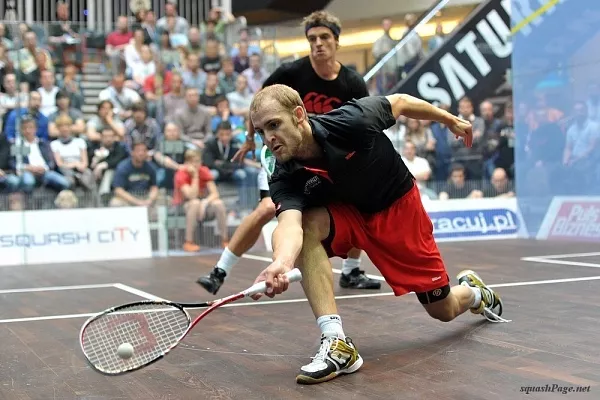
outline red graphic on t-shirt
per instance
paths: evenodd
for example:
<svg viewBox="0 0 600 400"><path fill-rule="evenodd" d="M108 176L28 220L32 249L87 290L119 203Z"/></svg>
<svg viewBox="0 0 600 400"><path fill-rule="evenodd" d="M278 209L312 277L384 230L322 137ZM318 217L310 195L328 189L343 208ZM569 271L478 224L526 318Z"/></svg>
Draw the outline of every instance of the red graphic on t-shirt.
<svg viewBox="0 0 600 400"><path fill-rule="evenodd" d="M339 98L335 97L329 97L325 95L314 92L309 92L304 96L303 101L307 112L310 113L321 114L329 112L338 107L342 102Z"/></svg>

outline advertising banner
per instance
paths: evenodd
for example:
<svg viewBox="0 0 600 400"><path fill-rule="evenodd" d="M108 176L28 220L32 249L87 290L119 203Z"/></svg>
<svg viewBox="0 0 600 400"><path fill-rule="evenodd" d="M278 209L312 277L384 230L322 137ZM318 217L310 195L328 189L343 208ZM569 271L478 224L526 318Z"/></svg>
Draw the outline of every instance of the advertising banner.
<svg viewBox="0 0 600 400"><path fill-rule="evenodd" d="M583 241L600 242L600 197L555 197L552 202L538 232L537 239L563 240L570 241Z"/></svg>

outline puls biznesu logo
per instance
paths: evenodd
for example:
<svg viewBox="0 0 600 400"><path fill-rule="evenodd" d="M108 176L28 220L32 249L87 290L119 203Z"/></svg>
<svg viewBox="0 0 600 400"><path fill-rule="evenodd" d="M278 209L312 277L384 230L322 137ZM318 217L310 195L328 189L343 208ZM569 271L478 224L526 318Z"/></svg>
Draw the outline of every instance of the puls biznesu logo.
<svg viewBox="0 0 600 400"><path fill-rule="evenodd" d="M452 211L430 212L429 215L434 227L434 236L436 239L487 237L514 235L517 234L519 227L517 214L510 210L506 209L483 209L481 210L460 210Z"/></svg>

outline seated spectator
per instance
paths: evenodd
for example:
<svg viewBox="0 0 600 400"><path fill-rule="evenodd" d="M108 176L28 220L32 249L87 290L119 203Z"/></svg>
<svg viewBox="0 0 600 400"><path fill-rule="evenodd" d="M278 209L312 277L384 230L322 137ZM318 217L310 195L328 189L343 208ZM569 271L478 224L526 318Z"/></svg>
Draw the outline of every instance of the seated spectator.
<svg viewBox="0 0 600 400"><path fill-rule="evenodd" d="M253 95L249 90L247 86L247 78L242 75L238 75L236 82L236 87L234 92L227 93L226 97L229 101L231 110L234 115L242 116L244 118L249 118L249 110Z"/></svg>
<svg viewBox="0 0 600 400"><path fill-rule="evenodd" d="M238 48L238 55L233 55L234 69L235 71L241 74L242 73L249 68L249 45L247 41L240 41Z"/></svg>
<svg viewBox="0 0 600 400"><path fill-rule="evenodd" d="M504 169L512 180L514 177L515 143L516 139L513 114L513 105L511 101L505 105L503 118L498 128L499 139L497 152L499 152L495 163L495 167Z"/></svg>
<svg viewBox="0 0 600 400"><path fill-rule="evenodd" d="M221 7L214 7L209 10L207 21L201 23L200 28L201 28L202 36L206 42L209 38L214 37L221 41L223 41L225 37L225 31L228 25L235 21L235 17Z"/></svg>
<svg viewBox="0 0 600 400"><path fill-rule="evenodd" d="M206 84L207 75L205 71L200 68L200 64L199 57L193 54L188 54L186 58L186 67L182 73L183 83L186 87L193 87L197 89L201 92L203 92Z"/></svg>
<svg viewBox="0 0 600 400"><path fill-rule="evenodd" d="M269 77L269 73L262 66L262 60L260 55L256 54L252 54L249 59L249 68L243 71L242 73L247 79L248 83L248 87L252 93L257 93L262 87L265 80Z"/></svg>
<svg viewBox="0 0 600 400"><path fill-rule="evenodd" d="M174 179L174 190L173 205L183 205L186 217L185 243L183 249L188 252L196 252L201 249L194 241L195 231L198 223L217 218L216 234L220 236L223 249L227 246L228 242L227 215L225 206L219 195L218 189L208 168L202 165L201 157L198 151L189 149L185 153L185 160L184 167L178 170Z"/></svg>
<svg viewBox="0 0 600 400"><path fill-rule="evenodd" d="M164 119L163 111L165 107L158 107L157 105L158 99L162 98L170 92L173 73L170 71L166 70L164 65L160 60L156 64L156 72L145 79L143 86L143 93L147 105L148 113L151 117L156 118L159 122Z"/></svg>
<svg viewBox="0 0 600 400"><path fill-rule="evenodd" d="M234 132L245 129L245 121L243 117L234 115L230 109L229 102L225 96L219 96L216 101L216 115L213 115L211 125L213 132L216 132L217 128L220 123L224 121L228 121L231 125Z"/></svg>
<svg viewBox="0 0 600 400"><path fill-rule="evenodd" d="M197 27L193 27L189 29L188 38L189 42L187 46L187 50L189 54L193 54L201 58L202 54L201 37L199 29Z"/></svg>
<svg viewBox="0 0 600 400"><path fill-rule="evenodd" d="M131 72L132 79L130 82L129 87L137 91L141 91L147 78L155 75L157 70L156 68L156 64L153 58L153 54L148 46L144 45L141 49L140 56L141 54L141 61L137 63L132 67Z"/></svg>
<svg viewBox="0 0 600 400"><path fill-rule="evenodd" d="M259 41L251 42L248 27L243 27L238 31L239 35L239 43L245 43L246 47L246 51L245 54L261 54L261 50ZM230 55L232 58L237 57L240 53L240 44L236 45L238 46L233 46L230 51Z"/></svg>
<svg viewBox="0 0 600 400"><path fill-rule="evenodd" d="M156 172L153 166L148 160L148 148L144 142L137 142L132 145L131 156L119 163L115 172L113 182L114 196L111 200L110 205L114 207L123 206L136 206L149 207L155 204L158 196L158 188L156 182Z"/></svg>
<svg viewBox="0 0 600 400"><path fill-rule="evenodd" d="M176 112L173 120L178 126L181 132L182 140L190 142L201 149L205 148L205 142L208 138L212 137L211 122L212 117L209 110L198 103L200 98L198 89L189 86L186 90L186 105Z"/></svg>
<svg viewBox="0 0 600 400"><path fill-rule="evenodd" d="M406 126L405 124L406 120L406 116L400 116L397 120L395 124L391 127L383 131L385 135L389 138L395 149L398 153L402 154L404 147L406 132Z"/></svg>
<svg viewBox="0 0 600 400"><path fill-rule="evenodd" d="M98 143L91 143L88 149L88 158L90 160L90 168L93 172L94 177L97 183L99 182L99 195L110 193L114 175L114 171L120 162L126 159L129 155L124 144L118 141L119 136L110 128L106 128L101 131L101 141Z"/></svg>
<svg viewBox="0 0 600 400"><path fill-rule="evenodd" d="M179 69L182 65L181 52L177 49L172 46L170 40L170 36L168 31L162 31L160 38L160 42L159 53L160 59L167 69L172 70Z"/></svg>
<svg viewBox="0 0 600 400"><path fill-rule="evenodd" d="M186 106L186 99L185 90L182 77L179 73L174 73L171 75L170 86L170 91L164 95L163 104L164 120L172 122L177 111L180 110Z"/></svg>
<svg viewBox="0 0 600 400"><path fill-rule="evenodd" d="M37 131L37 137L45 141L49 140L48 124L49 124L48 118L40 112L41 102L41 95L36 91L32 91L29 96L28 108L22 108L11 111L6 121L5 132L6 136L9 141L14 142L16 138L16 122L18 116L22 118L26 114L35 119Z"/></svg>
<svg viewBox="0 0 600 400"><path fill-rule="evenodd" d="M206 44L204 55L201 60L202 67L204 71L208 74L213 73L218 73L221 69L221 58L219 54L219 42L215 39L207 39Z"/></svg>
<svg viewBox="0 0 600 400"><path fill-rule="evenodd" d="M69 187L73 187L78 183L86 189L92 191L95 187L95 183L92 171L88 168L89 166L86 142L82 138L72 137L71 128L73 122L68 115L64 114L58 117L55 122L59 133L58 139L51 142L50 146L53 152L54 158L58 169L61 173L70 183Z"/></svg>
<svg viewBox="0 0 600 400"><path fill-rule="evenodd" d="M77 70L75 66L69 63L65 68L64 72L64 76L62 80L59 84L59 88L67 93L70 99L71 108L72 107L76 109L81 110L84 103L84 95L77 77Z"/></svg>
<svg viewBox="0 0 600 400"><path fill-rule="evenodd" d="M119 16L117 20L117 30L109 34L106 39L106 43L105 52L108 56L111 63L112 73L114 76L123 72L122 67L121 66L125 59L124 55L125 53L125 49L129 44L133 36L133 32L129 31L128 26L128 20L126 16Z"/></svg>
<svg viewBox="0 0 600 400"><path fill-rule="evenodd" d="M193 147L180 140L180 136L179 129L175 123L167 123L165 127L164 140L159 141L158 149L154 154L154 158L157 170L157 183L160 188L173 189L174 176L177 170L183 165L184 159L183 155L186 148Z"/></svg>
<svg viewBox="0 0 600 400"><path fill-rule="evenodd" d="M48 42L53 45L53 49L56 53L56 57L58 60L58 65L64 66L66 58L66 49L75 53L75 57L77 65L82 65L83 59L83 55L81 47L76 45L80 41L79 28L78 23L72 24L69 17L69 7L66 2L60 1L56 5L56 21L51 23L48 29L49 38Z"/></svg>
<svg viewBox="0 0 600 400"><path fill-rule="evenodd" d="M483 121L483 136L481 145L483 158L484 176L485 180L490 178L495 168L495 162L498 155L497 151L499 142L499 128L502 122L494 116L494 109L493 105L489 100L485 100L480 105L480 116Z"/></svg>
<svg viewBox="0 0 600 400"><path fill-rule="evenodd" d="M23 140L22 145L27 148L28 155L23 157L20 165L14 156L12 159L12 170L18 171L22 171L19 177L19 189L27 193L31 193L36 186L44 185L58 192L69 188L70 184L66 177L56 171L56 165L53 153L47 141L36 136L37 126L36 119L28 115L24 115L21 121L21 128Z"/></svg>
<svg viewBox="0 0 600 400"><path fill-rule="evenodd" d="M40 78L41 86L37 90L41 96L41 103L40 112L47 117L49 116L57 110L56 103L56 96L60 89L55 85L54 73L50 71L43 71Z"/></svg>
<svg viewBox="0 0 600 400"><path fill-rule="evenodd" d="M11 40L7 37L6 26L2 23L0 23L0 44L1 44L8 50L12 50L14 47L13 41Z"/></svg>
<svg viewBox="0 0 600 400"><path fill-rule="evenodd" d="M484 189L484 193L485 197L496 197L509 198L515 196L514 189L512 182L508 180L507 174L505 170L501 168L496 168L493 172L491 177L491 181L486 185Z"/></svg>
<svg viewBox="0 0 600 400"><path fill-rule="evenodd" d="M433 167L435 180L440 181L446 181L448 178L452 161L453 151L452 146L454 141L456 141L454 134L449 129L446 125L436 122L435 122L430 125L431 132L435 141L435 155L436 161ZM449 106L445 105L439 107L447 111L449 110Z"/></svg>
<svg viewBox="0 0 600 400"><path fill-rule="evenodd" d="M125 135L125 128L123 123L119 118L114 116L114 108L113 103L109 100L102 100L97 107L97 114L90 118L87 124L86 131L86 135L89 142L99 143L101 140L101 134L104 129L111 129L117 136L117 142L123 139Z"/></svg>
<svg viewBox="0 0 600 400"><path fill-rule="evenodd" d="M32 31L28 31L24 36L25 43L23 48L21 48L16 56L18 62L14 67L23 75L20 80L28 82L33 88L37 88L39 83L40 74L42 70L54 71L54 67L52 62L52 58L47 50L38 47L36 34Z"/></svg>
<svg viewBox="0 0 600 400"><path fill-rule="evenodd" d="M161 138L161 132L160 127L155 119L148 116L146 106L143 102L135 104L132 108L132 117L125 122L125 142L130 152L132 144L140 141L145 143L149 153L149 156L152 158L159 142Z"/></svg>
<svg viewBox="0 0 600 400"><path fill-rule="evenodd" d="M51 138L55 138L59 136L59 132L55 122L60 115L68 115L73 122L73 126L71 128L71 132L74 136L78 137L85 134L86 129L83 115L81 111L70 107L70 99L68 94L63 91L59 91L56 96L56 104L57 110L49 116L49 135Z"/></svg>
<svg viewBox="0 0 600 400"><path fill-rule="evenodd" d="M258 174L258 170L254 169L255 165L249 163L252 161L245 158L243 166L236 162L232 162L233 155L239 150L239 143L233 139L233 134L231 124L227 121L223 121L218 126L216 132L216 137L206 142L206 146L203 153L204 164L210 169L216 182L235 182L242 185L248 181L249 175L253 175Z"/></svg>
<svg viewBox="0 0 600 400"><path fill-rule="evenodd" d="M126 71L125 75L129 78L133 77L133 73L135 70L137 65L143 63L142 54L142 49L147 46L144 45L144 29L136 29L133 34L133 38L130 42L126 47L124 53L125 63L126 67Z"/></svg>
<svg viewBox="0 0 600 400"><path fill-rule="evenodd" d="M16 191L19 186L19 179L11 169L11 145L4 135L0 133L0 193L11 193Z"/></svg>
<svg viewBox="0 0 600 400"><path fill-rule="evenodd" d="M237 79L239 75L234 69L233 60L230 58L224 58L222 61L222 69L218 72L219 86L220 92L223 94L227 94L235 91L236 89Z"/></svg>
<svg viewBox="0 0 600 400"><path fill-rule="evenodd" d="M10 73L5 75L3 80L4 92L0 93L0 117L2 121L2 130L3 132L6 125L6 121L11 111L17 108L23 108L27 107L28 100L28 96L27 92L18 92L17 87L16 74Z"/></svg>
<svg viewBox="0 0 600 400"><path fill-rule="evenodd" d="M177 4L167 1L165 5L164 12L166 14L157 21L156 26L159 31L167 31L173 34L187 36L189 31L189 25L188 21L184 17L178 16L177 9Z"/></svg>
<svg viewBox="0 0 600 400"><path fill-rule="evenodd" d="M451 167L451 171L449 181L439 194L439 200L474 198L483 198L483 193L479 190L470 188L466 181L465 172L465 168L459 164L455 164Z"/></svg>
<svg viewBox="0 0 600 400"><path fill-rule="evenodd" d="M100 92L99 97L100 100L110 100L113 105L113 110L120 120L124 121L132 115L131 108L134 104L139 102L141 98L139 94L135 90L125 87L125 77L122 73L113 77L112 81L110 86Z"/></svg>
<svg viewBox="0 0 600 400"><path fill-rule="evenodd" d="M216 114L216 100L222 95L218 87L218 78L216 73L209 73L207 76L206 84L204 92L200 95L200 104L210 108L212 114Z"/></svg>
<svg viewBox="0 0 600 400"><path fill-rule="evenodd" d="M435 192L426 186L431 176L432 171L428 161L425 158L416 156L416 147L411 141L406 141L404 144L402 159L406 165L409 171L417 181L417 186L422 194L430 199L436 199L437 197Z"/></svg>
<svg viewBox="0 0 600 400"><path fill-rule="evenodd" d="M454 140L450 143L453 149L453 159L464 166L467 175L472 179L477 180L481 179L484 170L483 165L483 137L485 128L485 124L482 118L475 116L473 103L468 97L464 97L459 102L459 117L472 123L473 139L473 144L471 148L466 147L460 140Z"/></svg>
<svg viewBox="0 0 600 400"><path fill-rule="evenodd" d="M154 50L156 49L156 45L159 41L159 33L156 26L156 15L152 10L148 10L143 13L143 18L141 22L141 27L144 31L144 44L150 46Z"/></svg>

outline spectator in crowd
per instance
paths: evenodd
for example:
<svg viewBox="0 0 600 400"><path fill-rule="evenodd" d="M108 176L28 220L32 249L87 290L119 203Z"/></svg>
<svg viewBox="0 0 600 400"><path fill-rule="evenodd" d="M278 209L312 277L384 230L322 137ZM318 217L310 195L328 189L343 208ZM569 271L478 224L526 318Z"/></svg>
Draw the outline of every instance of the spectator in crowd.
<svg viewBox="0 0 600 400"><path fill-rule="evenodd" d="M6 121L11 111L17 108L23 108L27 107L28 99L28 94L25 92L19 92L17 86L16 74L12 73L4 75L3 82L4 92L0 93L0 117L2 121L3 132L6 125Z"/></svg>
<svg viewBox="0 0 600 400"><path fill-rule="evenodd" d="M11 40L7 37L6 26L2 23L0 23L0 44L4 46L7 50L12 50L14 47L13 41Z"/></svg>
<svg viewBox="0 0 600 400"><path fill-rule="evenodd" d="M206 40L206 45L204 55L201 60L203 70L207 73L218 73L221 69L221 58L219 54L219 42L215 39L210 39Z"/></svg>
<svg viewBox="0 0 600 400"><path fill-rule="evenodd" d="M226 247L228 243L227 214L225 206L219 195L218 189L208 168L202 165L201 157L198 151L189 149L185 153L185 159L184 168L179 169L175 175L174 182L175 189L173 203L175 205L183 205L186 217L185 242L183 248L186 252L196 252L200 250L200 246L195 243L194 236L198 223L214 219L218 220L216 232L221 238L222 248Z"/></svg>
<svg viewBox="0 0 600 400"><path fill-rule="evenodd" d="M156 73L153 74L145 79L143 86L143 91L147 106L148 114L157 119L160 123L164 118L163 111L165 107L158 107L158 100L169 93L171 89L173 73L165 68L164 64L161 60L156 63Z"/></svg>
<svg viewBox="0 0 600 400"><path fill-rule="evenodd" d="M231 124L233 131L239 131L245 129L245 121L243 117L234 115L233 114L230 108L229 102L225 96L219 96L216 101L216 115L212 117L212 122L211 124L213 132L216 132L218 126L222 121L227 121Z"/></svg>
<svg viewBox="0 0 600 400"><path fill-rule="evenodd" d="M22 80L28 82L33 88L37 88L39 84L40 75L43 70L54 71L54 68L50 54L46 49L38 47L36 34L32 31L29 31L24 34L25 46L18 51L17 60L19 60L18 66L15 65L22 75Z"/></svg>
<svg viewBox="0 0 600 400"><path fill-rule="evenodd" d="M140 52L141 61L137 63L132 67L131 72L131 80L128 86L137 91L141 91L147 78L155 75L157 70L155 62L153 58L153 54L151 51L149 46L143 45Z"/></svg>
<svg viewBox="0 0 600 400"><path fill-rule="evenodd" d="M499 156L496 158L495 167L504 169L507 172L510 178L514 178L515 143L516 139L513 117L513 105L511 101L505 105L503 118L498 128L499 139L497 152Z"/></svg>
<svg viewBox="0 0 600 400"><path fill-rule="evenodd" d="M26 149L27 155L23 157L19 164L16 157L12 157L12 170L18 171L19 177L19 189L27 193L31 193L36 186L44 185L58 192L69 188L69 182L63 175L56 171L56 165L53 153L47 140L35 135L38 130L36 119L29 115L24 115L21 121L21 130L23 139L22 144Z"/></svg>
<svg viewBox="0 0 600 400"><path fill-rule="evenodd" d="M397 120L395 124L389 128L383 131L385 135L389 138L393 145L395 150L401 155L403 151L406 132L406 120L407 120L405 116L400 116Z"/></svg>
<svg viewBox="0 0 600 400"><path fill-rule="evenodd" d="M206 84L207 75L205 71L200 68L200 64L199 57L193 54L187 54L186 68L182 73L183 82L186 87L193 87L197 89L201 92L203 92Z"/></svg>
<svg viewBox="0 0 600 400"><path fill-rule="evenodd" d="M398 49L396 56L399 69L399 78L401 79L407 75L420 61L424 55L422 40L416 32L406 43L405 45ZM414 14L407 14L405 17L405 23L406 27L405 36L415 24L416 18Z"/></svg>
<svg viewBox="0 0 600 400"><path fill-rule="evenodd" d="M439 194L439 200L474 198L482 198L483 194L480 190L469 187L466 181L466 171L463 165L458 164L454 164L451 168L449 180L445 186Z"/></svg>
<svg viewBox="0 0 600 400"><path fill-rule="evenodd" d="M128 119L124 124L125 130L125 141L129 150L131 151L133 143L141 142L145 143L150 157L152 158L161 138L161 130L159 125L155 119L148 116L146 105L142 102L138 102L132 108L132 118Z"/></svg>
<svg viewBox="0 0 600 400"><path fill-rule="evenodd" d="M19 178L15 175L11 169L11 145L4 135L0 133L0 193L11 193L16 191L19 186Z"/></svg>
<svg viewBox="0 0 600 400"><path fill-rule="evenodd" d="M232 114L240 116L247 118L249 117L249 110L253 95L249 90L247 86L247 78L241 74L237 76L236 82L235 91L229 93L228 92L226 96L230 104Z"/></svg>
<svg viewBox="0 0 600 400"><path fill-rule="evenodd" d="M218 72L219 86L220 90L222 94L227 94L232 92L236 90L236 82L239 75L234 69L233 60L230 58L223 58L221 64L222 66L220 71Z"/></svg>
<svg viewBox="0 0 600 400"><path fill-rule="evenodd" d="M158 30L156 26L156 17L155 13L151 10L147 10L144 14L142 23L141 27L144 31L144 44L150 46L151 48L155 47L159 40L159 34Z"/></svg>
<svg viewBox="0 0 600 400"><path fill-rule="evenodd" d="M88 158L90 160L90 169L92 170L96 183L100 183L98 189L100 195L110 193L115 170L120 162L128 158L128 153L124 144L118 140L119 136L112 128L108 127L101 130L101 142L91 143L88 149Z"/></svg>
<svg viewBox="0 0 600 400"><path fill-rule="evenodd" d="M430 199L434 199L438 197L435 192L427 187L427 182L431 178L432 170L429 163L425 158L417 156L416 145L409 140L404 142L403 154L402 158L409 171L417 181L417 186L422 194Z"/></svg>
<svg viewBox="0 0 600 400"><path fill-rule="evenodd" d="M123 122L118 117L114 115L114 108L113 103L109 100L102 100L97 107L97 115L95 115L88 120L86 128L87 136L88 141L98 143L101 141L101 134L104 129L111 129L117 136L117 140L122 140L125 135L125 128Z"/></svg>
<svg viewBox="0 0 600 400"><path fill-rule="evenodd" d="M428 43L428 48L429 52L433 52L434 51L443 45L445 39L445 35L443 29L443 27L441 23L436 24L435 36L431 37Z"/></svg>
<svg viewBox="0 0 600 400"><path fill-rule="evenodd" d="M493 172L491 176L491 181L485 185L484 192L485 197L496 197L509 198L515 196L513 184L508 178L507 174L505 170L501 168L496 168Z"/></svg>
<svg viewBox="0 0 600 400"><path fill-rule="evenodd" d="M187 48L188 54L193 54L199 57L203 56L202 55L202 43L201 39L200 30L196 27L190 27L188 38L189 42Z"/></svg>
<svg viewBox="0 0 600 400"><path fill-rule="evenodd" d="M211 123L212 116L207 108L199 104L200 96L197 88L191 87L186 88L186 105L176 112L173 121L177 124L181 131L183 140L190 142L201 149L205 146L205 141L212 136Z"/></svg>
<svg viewBox="0 0 600 400"><path fill-rule="evenodd" d="M269 76L268 72L262 67L262 60L260 55L256 54L250 55L249 68L245 70L242 74L247 78L248 86L249 90L253 93L257 93L261 89L264 82Z"/></svg>
<svg viewBox="0 0 600 400"><path fill-rule="evenodd" d="M425 126L420 120L407 118L406 121L406 129L404 137L404 141L411 141L415 146L417 155L426 159L430 165L435 165L436 158L435 151L435 141L430 128Z"/></svg>
<svg viewBox="0 0 600 400"><path fill-rule="evenodd" d="M28 108L22 108L11 111L6 121L5 132L6 136L9 140L14 142L16 138L16 130L17 118L21 118L27 114L36 120L37 137L45 141L49 140L48 124L49 124L48 118L40 112L41 102L41 96L39 92L34 91L29 94ZM21 122L21 130L22 128L22 120Z"/></svg>
<svg viewBox="0 0 600 400"><path fill-rule="evenodd" d="M114 75L110 86L100 92L99 97L100 100L110 100L113 105L113 112L123 121L132 116L132 112L131 109L134 104L141 101L141 97L135 90L125 87L125 77L123 74Z"/></svg>
<svg viewBox="0 0 600 400"><path fill-rule="evenodd" d="M182 55L179 49L173 47L170 40L170 36L168 31L162 31L160 38L159 46L160 44L159 53L160 59L166 66L170 70L179 69L182 64Z"/></svg>
<svg viewBox="0 0 600 400"><path fill-rule="evenodd" d="M249 68L249 55L250 57L249 49L249 45L247 41L239 41L238 50L238 54L233 56L234 70L238 73L242 73Z"/></svg>
<svg viewBox="0 0 600 400"><path fill-rule="evenodd" d="M397 41L391 37L390 32L392 25L392 20L389 18L384 18L382 22L383 33L381 37L377 39L373 45L372 54L376 62L378 62L395 47ZM377 74L376 81L377 93L385 93L394 87L397 81L396 77L398 68L395 56L385 63Z"/></svg>
<svg viewBox="0 0 600 400"><path fill-rule="evenodd" d="M495 163L498 156L497 150L499 142L499 128L502 122L494 116L494 105L488 100L484 100L480 105L480 116L483 121L483 131L481 147L482 147L483 167L484 169L483 174L484 178L489 179L495 169Z"/></svg>
<svg viewBox="0 0 600 400"><path fill-rule="evenodd" d="M599 146L600 140L600 125L594 121L589 117L588 110L586 103L582 101L577 101L574 105L574 121L568 129L566 136L566 144L563 156L563 162L567 170L567 176L573 177L566 180L574 185L581 185L583 181L593 186L594 172L600 158ZM578 187L572 187L571 189L575 194Z"/></svg>
<svg viewBox="0 0 600 400"><path fill-rule="evenodd" d="M229 55L233 58L237 57L240 53L240 43L246 43L246 55L253 54L261 54L261 50L259 40L252 41L250 37L250 33L248 27L242 27L238 32L239 36L239 40L237 45L232 47ZM242 70L248 67L247 62Z"/></svg>
<svg viewBox="0 0 600 400"><path fill-rule="evenodd" d="M64 66L66 59L65 51L69 50L75 54L75 60L76 64L81 66L83 61L83 54L82 49L76 44L80 41L79 28L78 24L71 24L69 16L69 7L67 3L59 0L56 4L56 14L57 20L49 25L48 32L49 37L48 42L53 45L53 51L55 51L58 61L58 65Z"/></svg>
<svg viewBox="0 0 600 400"><path fill-rule="evenodd" d="M156 180L156 171L152 165L148 160L148 149L144 141L133 143L132 148L131 156L119 163L115 172L113 181L114 195L110 202L110 206L136 206L149 207L155 204L158 196L158 188Z"/></svg>
<svg viewBox="0 0 600 400"><path fill-rule="evenodd" d="M84 103L84 97L83 92L77 78L77 71L76 67L72 64L68 64L64 70L64 74L63 78L59 84L58 83L59 88L67 93L70 99L70 106L76 109L81 110Z"/></svg>
<svg viewBox="0 0 600 400"><path fill-rule="evenodd" d="M485 127L485 124L482 118L475 116L473 103L468 97L464 97L459 102L459 117L472 123L473 139L473 144L471 148L457 145L456 140L452 141L453 155L456 162L463 165L469 178L477 180L482 178L483 174L483 149L482 144Z"/></svg>
<svg viewBox="0 0 600 400"><path fill-rule="evenodd" d="M434 121L430 126L435 143L435 153L436 157L435 164L433 167L434 175L435 179L439 181L446 181L448 178L453 155L452 143L455 141L455 137L446 125ZM447 111L451 108L447 105L440 105L441 108Z"/></svg>
<svg viewBox="0 0 600 400"><path fill-rule="evenodd" d="M50 145L57 167L60 172L69 182L69 186L73 187L78 184L91 191L95 188L94 176L89 168L89 164L86 141L81 138L73 137L71 133L71 127L73 122L68 115L62 114L55 121L59 134L58 139L52 141Z"/></svg>
<svg viewBox="0 0 600 400"><path fill-rule="evenodd" d="M0 85L3 81L5 75L9 73L13 73L14 69L14 65L5 46L0 43Z"/></svg>
<svg viewBox="0 0 600 400"><path fill-rule="evenodd" d="M163 100L163 105L164 119L167 121L173 121L176 113L187 105L186 100L185 89L183 85L183 80L181 75L175 72L171 76L170 87L170 91L165 94Z"/></svg>
<svg viewBox="0 0 600 400"><path fill-rule="evenodd" d="M113 75L117 75L123 72L121 66L125 59L125 50L133 37L133 32L129 31L128 26L128 20L126 16L119 16L117 20L117 30L109 34L106 39L106 43L105 52L109 58L111 65Z"/></svg>
<svg viewBox="0 0 600 400"><path fill-rule="evenodd" d="M55 138L59 136L59 131L55 121L61 115L68 115L73 123L71 129L71 133L78 138L81 135L85 134L86 128L82 112L77 109L70 107L70 97L65 91L59 91L56 95L56 104L57 110L49 116L49 135L51 138Z"/></svg>
<svg viewBox="0 0 600 400"><path fill-rule="evenodd" d="M188 21L184 18L178 15L175 2L167 1L165 5L165 16L161 17L157 22L156 27L161 31L167 31L171 34L179 35L187 37L189 29L189 25ZM173 39L179 40L177 37Z"/></svg>
<svg viewBox="0 0 600 400"><path fill-rule="evenodd" d="M202 36L207 40L211 37L215 37L219 40L223 42L225 34L225 30L228 25L235 21L235 17L230 13L226 11L220 7L214 7L209 10L208 20L202 23L200 27L202 32Z"/></svg>
<svg viewBox="0 0 600 400"><path fill-rule="evenodd" d="M55 85L55 80L54 73L50 71L42 71L40 79L41 86L37 90L41 96L41 104L40 111L44 116L48 117L57 110L56 103L56 96L60 89Z"/></svg>
<svg viewBox="0 0 600 400"><path fill-rule="evenodd" d="M221 95L218 84L219 84L217 74L213 72L209 73L208 72L205 89L200 97L200 104L210 108L212 114L216 113L216 109L215 109L217 98L219 98Z"/></svg>
<svg viewBox="0 0 600 400"><path fill-rule="evenodd" d="M587 105L589 118L596 123L600 123L600 86L595 81L589 85L589 95L585 105Z"/></svg>
<svg viewBox="0 0 600 400"><path fill-rule="evenodd" d="M127 46L124 51L124 55L126 67L126 77L135 77L134 73L139 73L139 64L143 64L142 53L143 49L146 48L149 50L148 46L144 45L144 31L141 29L136 29L133 34L133 40Z"/></svg>

